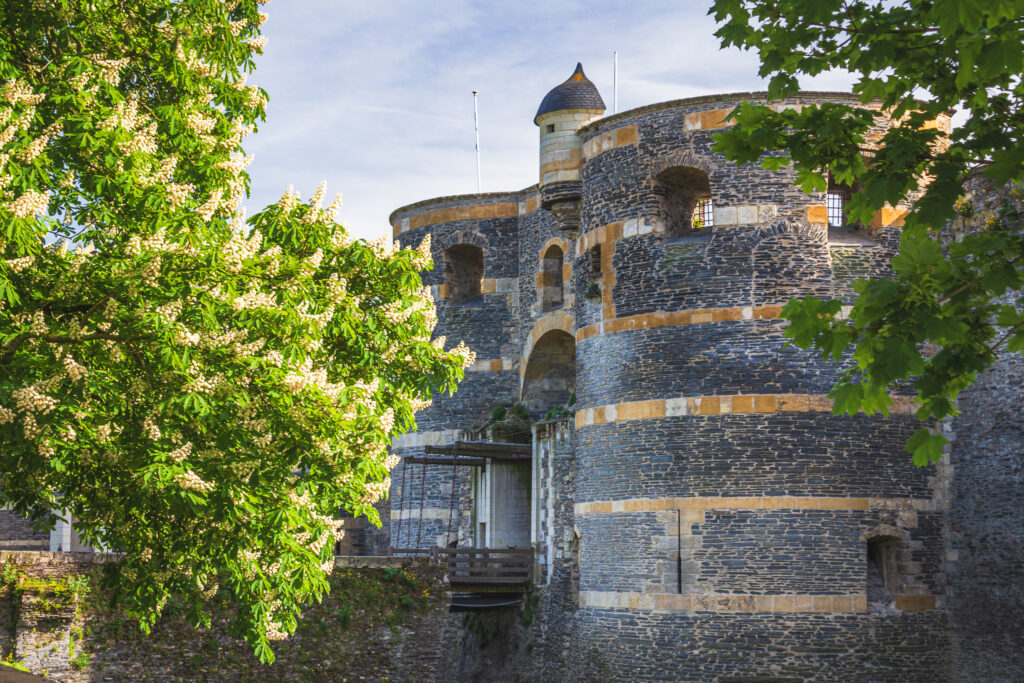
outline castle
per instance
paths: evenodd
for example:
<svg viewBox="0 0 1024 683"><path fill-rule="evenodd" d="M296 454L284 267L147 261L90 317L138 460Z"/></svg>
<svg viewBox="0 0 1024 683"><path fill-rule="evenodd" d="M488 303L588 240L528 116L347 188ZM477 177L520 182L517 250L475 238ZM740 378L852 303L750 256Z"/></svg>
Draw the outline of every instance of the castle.
<svg viewBox="0 0 1024 683"><path fill-rule="evenodd" d="M755 164L733 165L713 151L713 137L736 104L767 99L764 92L709 96L656 104L605 117L602 97L580 68L548 93L538 108L540 183L519 191L437 198L398 209L390 216L396 240L413 247L430 235L435 269L423 275L438 305L438 335L466 342L478 355L456 394L439 397L417 416L418 430L394 441L397 465L380 535L351 518L339 554L383 554L431 548L529 549L535 590L514 621L529 625L517 659L491 680L784 682L811 681L1024 681L1024 438L1019 407L1024 399L1024 359L1009 353L959 398L960 416L937 425L951 441L940 464L917 470L903 446L918 425L909 394L895 395L891 415L833 416L827 395L840 367L785 345L780 309L790 298L811 294L852 302L856 279L887 273L907 206L885 207L869 225L847 225L842 210L853 189L833 184L825 192L807 195L795 187L792 169L770 172ZM8 511L0 511L0 550L88 550L66 522L47 535ZM441 620L420 638L427 649L465 654L473 628ZM8 647L35 652L36 622L12 617ZM851 94L805 92L771 106L795 107L824 102L860 102ZM997 188L967 187L980 217L1006 200ZM465 668L440 666L428 675L417 660L415 670L434 680L455 680ZM58 569L70 556L13 557ZM890 121L880 110L871 139L882 137ZM15 616L17 604L9 591L5 609ZM57 635L70 644L69 619ZM948 134L948 116L933 123Z"/></svg>
<svg viewBox="0 0 1024 683"><path fill-rule="evenodd" d="M539 183L524 190L437 198L399 208L390 217L395 239L413 247L430 235L435 268L423 276L438 302L438 334L467 343L478 355L458 391L417 415L418 431L396 439L393 451L404 458L392 477L389 541L392 548L443 546L534 548L538 585L544 589L538 657L546 680L949 680L956 669L953 653L971 640L951 624L951 615L972 613L952 584L973 579L954 562L962 534L949 529L955 495L949 452L937 466L917 469L903 446L918 425L908 395L895 395L891 415L833 416L827 394L840 368L785 344L780 309L790 298L813 295L853 302L856 279L885 274L898 242L904 206L884 208L869 225L846 225L842 209L851 189L832 183L825 193L805 194L795 186L792 168L772 173L756 164L734 165L713 150L713 135L741 101L766 101L766 93L715 95L655 104L605 117L601 95L579 67L544 98L533 121L539 128ZM502 417L517 403L531 414L531 460L458 458L460 440L512 441ZM848 93L805 92L771 105L780 108L860 100ZM869 140L884 135L890 121L880 110ZM1019 546L1002 558L1011 564L1022 556ZM985 513L960 514L968 527ZM1012 589L1003 596L1017 605L1022 597ZM948 116L933 123L948 134ZM989 482L999 467L978 476Z"/></svg>

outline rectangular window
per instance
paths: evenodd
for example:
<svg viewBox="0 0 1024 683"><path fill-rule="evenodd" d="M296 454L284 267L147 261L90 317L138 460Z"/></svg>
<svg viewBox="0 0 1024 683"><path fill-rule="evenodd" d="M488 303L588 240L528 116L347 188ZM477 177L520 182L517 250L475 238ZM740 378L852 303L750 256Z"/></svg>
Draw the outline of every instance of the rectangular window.
<svg viewBox="0 0 1024 683"><path fill-rule="evenodd" d="M696 230L713 227L713 205L711 197L710 198L699 200L695 207L692 219L692 228Z"/></svg>
<svg viewBox="0 0 1024 683"><path fill-rule="evenodd" d="M598 279L602 276L601 253L601 245L593 246L589 251L589 263L590 277L593 279Z"/></svg>
<svg viewBox="0 0 1024 683"><path fill-rule="evenodd" d="M828 192L826 195L826 201L829 227L840 228L845 225L844 214L845 196L839 192Z"/></svg>

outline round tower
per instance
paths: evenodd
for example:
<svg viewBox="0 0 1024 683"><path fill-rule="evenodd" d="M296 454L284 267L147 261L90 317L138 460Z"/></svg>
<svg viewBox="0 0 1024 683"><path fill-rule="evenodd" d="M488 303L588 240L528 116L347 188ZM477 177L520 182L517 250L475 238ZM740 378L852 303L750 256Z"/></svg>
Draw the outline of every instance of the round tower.
<svg viewBox="0 0 1024 683"><path fill-rule="evenodd" d="M915 680L943 677L946 628L943 524L948 468L916 469L902 446L918 426L910 395L896 395L889 415L834 415L828 393L839 367L786 345L781 308L790 298L811 295L852 301L854 280L885 273L899 237L898 218L907 207L882 210L872 225L844 225L839 190L807 195L795 186L793 168L771 172L754 163L735 166L715 151L713 137L734 107L765 95L745 92L658 104L607 117L578 131L583 153L581 226L573 269L577 376L574 526L579 532L579 599L574 646L582 653L578 678L646 680L754 680L837 680L908 680L899 653L914 637L933 645L918 650ZM803 92L773 106L799 107L836 101L858 104L855 95ZM873 134L882 137L890 122L880 113ZM827 658L825 651L859 655Z"/></svg>
<svg viewBox="0 0 1024 683"><path fill-rule="evenodd" d="M540 127L540 186L562 181L579 181L582 163L581 141L577 134L578 130L589 123L604 116L605 105L596 87L585 75L581 63L578 63L574 72L566 81L549 91L542 101L533 122Z"/></svg>

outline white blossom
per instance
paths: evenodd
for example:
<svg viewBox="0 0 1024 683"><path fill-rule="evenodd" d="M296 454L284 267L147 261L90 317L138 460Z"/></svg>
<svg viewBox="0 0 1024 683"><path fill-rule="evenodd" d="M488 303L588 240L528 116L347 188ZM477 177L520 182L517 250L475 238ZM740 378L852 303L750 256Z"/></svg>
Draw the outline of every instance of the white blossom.
<svg viewBox="0 0 1024 683"><path fill-rule="evenodd" d="M13 213L16 218L28 218L41 214L46 211L49 203L49 197L48 193L42 193L32 190L28 190L12 202L7 204L6 208Z"/></svg>

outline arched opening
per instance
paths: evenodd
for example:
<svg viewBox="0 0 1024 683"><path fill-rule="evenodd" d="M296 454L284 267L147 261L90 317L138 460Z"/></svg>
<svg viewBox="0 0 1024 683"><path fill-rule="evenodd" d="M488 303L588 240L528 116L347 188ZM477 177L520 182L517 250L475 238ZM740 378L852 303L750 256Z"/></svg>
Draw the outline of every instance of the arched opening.
<svg viewBox="0 0 1024 683"><path fill-rule="evenodd" d="M573 335L561 330L551 330L542 336L532 348L524 375L522 395L522 402L534 417L542 417L549 411L556 411L566 409L575 390L575 341Z"/></svg>
<svg viewBox="0 0 1024 683"><path fill-rule="evenodd" d="M564 254L562 249L557 245L552 245L542 254L541 266L539 296L542 312L554 310L563 307L563 276Z"/></svg>
<svg viewBox="0 0 1024 683"><path fill-rule="evenodd" d="M707 173L700 169L688 166L673 166L661 172L655 177L654 192L657 199L660 216L666 227L666 236L670 239L706 235L710 234L713 223L713 207L710 183Z"/></svg>
<svg viewBox="0 0 1024 683"><path fill-rule="evenodd" d="M459 244L450 247L444 251L444 259L445 265L444 274L447 293L447 297L452 304L471 303L478 299L482 296L483 261L483 251L480 247L469 244Z"/></svg>
<svg viewBox="0 0 1024 683"><path fill-rule="evenodd" d="M898 560L901 539L893 536L877 536L867 540L867 596L868 610L876 612L895 609L895 597L900 591L900 578Z"/></svg>

